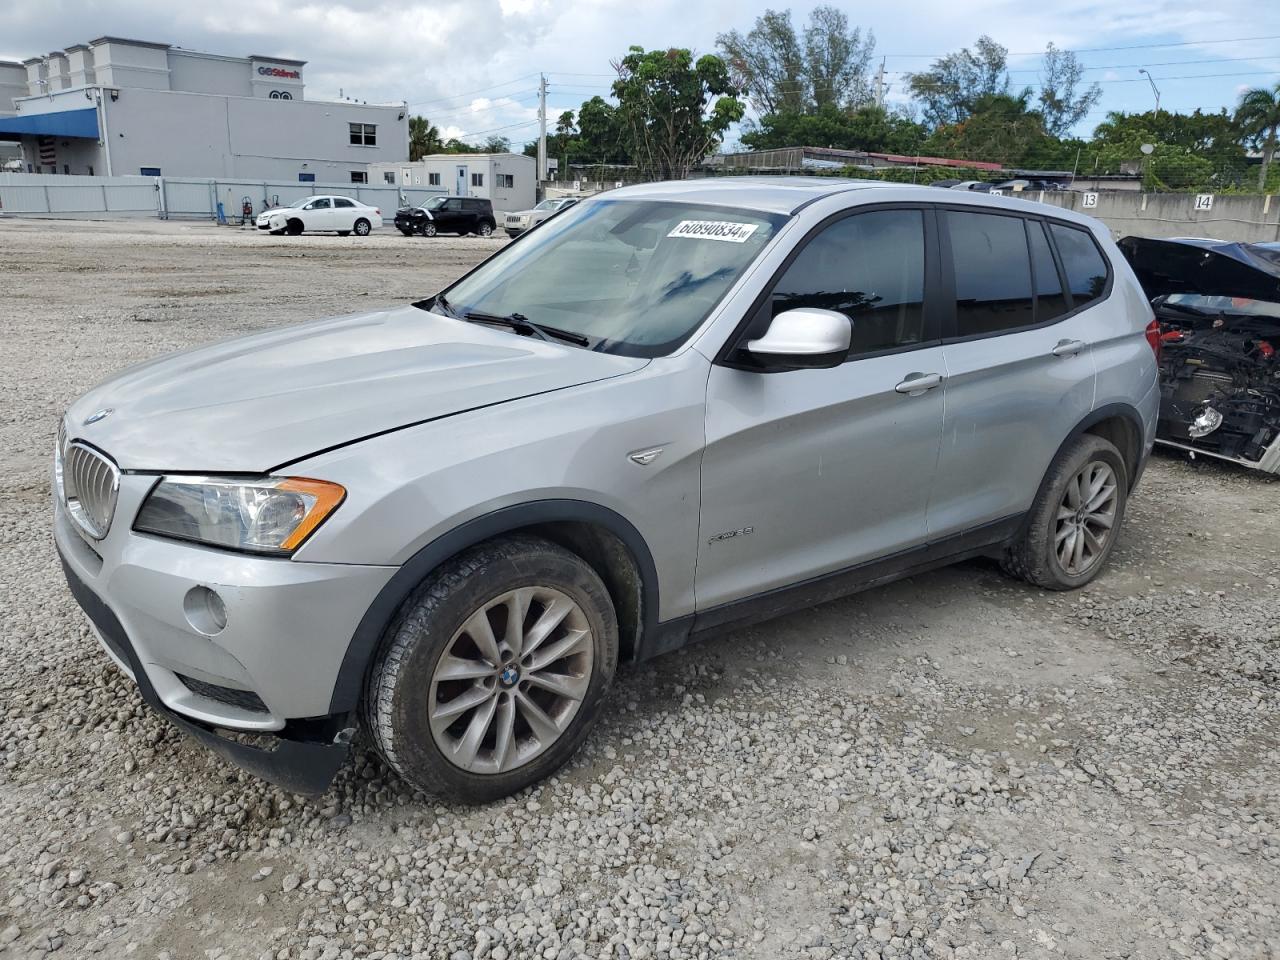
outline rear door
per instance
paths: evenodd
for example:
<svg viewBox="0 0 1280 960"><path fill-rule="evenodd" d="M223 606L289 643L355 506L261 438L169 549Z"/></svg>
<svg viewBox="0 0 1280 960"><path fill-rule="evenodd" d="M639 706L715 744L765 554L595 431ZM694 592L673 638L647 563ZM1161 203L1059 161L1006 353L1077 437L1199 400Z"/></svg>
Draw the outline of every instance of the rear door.
<svg viewBox="0 0 1280 960"><path fill-rule="evenodd" d="M931 539L1016 519L1029 508L1051 460L1070 432L1093 409L1095 373L1087 305L1073 306L1043 219L983 207L940 211L944 274L949 291L943 354L946 369L944 426L938 475L927 518Z"/></svg>
<svg viewBox="0 0 1280 960"><path fill-rule="evenodd" d="M931 210L912 206L852 211L819 226L797 249L736 344L760 336L775 314L798 306L836 310L852 318L852 345L845 363L833 368L764 373L734 363L732 353L713 366L708 381L696 593L699 611L842 569L925 543L926 507L935 472L942 425L942 358L935 312L926 305L939 292L934 222Z"/></svg>
<svg viewBox="0 0 1280 960"><path fill-rule="evenodd" d="M343 231L352 231L358 207L352 199L336 196L333 200L333 229Z"/></svg>

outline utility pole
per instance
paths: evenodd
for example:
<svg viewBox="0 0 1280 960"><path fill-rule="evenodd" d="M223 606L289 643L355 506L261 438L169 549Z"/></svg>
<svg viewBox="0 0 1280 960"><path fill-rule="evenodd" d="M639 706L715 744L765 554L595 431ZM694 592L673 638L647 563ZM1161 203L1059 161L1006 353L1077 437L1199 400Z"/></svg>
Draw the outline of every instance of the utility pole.
<svg viewBox="0 0 1280 960"><path fill-rule="evenodd" d="M885 62L883 57L881 63L876 70L875 80L874 101L877 108L883 109L885 104L886 90L884 81L885 73Z"/></svg>
<svg viewBox="0 0 1280 960"><path fill-rule="evenodd" d="M537 176L539 183L547 180L547 138L546 123L547 119L546 106L547 82L545 75L540 75L538 121L539 119L539 135L537 159Z"/></svg>

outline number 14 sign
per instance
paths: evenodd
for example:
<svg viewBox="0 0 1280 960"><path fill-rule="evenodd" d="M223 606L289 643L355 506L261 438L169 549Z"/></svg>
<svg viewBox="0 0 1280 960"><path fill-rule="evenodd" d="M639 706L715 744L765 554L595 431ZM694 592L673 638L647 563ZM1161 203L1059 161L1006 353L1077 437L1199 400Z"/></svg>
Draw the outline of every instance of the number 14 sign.
<svg viewBox="0 0 1280 960"><path fill-rule="evenodd" d="M1214 194L1199 194L1195 196L1194 207L1194 211L1208 211L1212 209L1214 197Z"/></svg>

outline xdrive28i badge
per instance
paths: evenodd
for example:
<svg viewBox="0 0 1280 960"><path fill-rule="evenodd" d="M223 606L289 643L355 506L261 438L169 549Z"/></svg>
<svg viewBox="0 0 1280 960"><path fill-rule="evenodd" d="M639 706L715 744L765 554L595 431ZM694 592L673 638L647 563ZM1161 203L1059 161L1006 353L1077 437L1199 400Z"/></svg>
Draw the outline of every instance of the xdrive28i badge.
<svg viewBox="0 0 1280 960"><path fill-rule="evenodd" d="M726 531L713 536L708 539L708 545L752 534L754 531L754 526L748 526L738 529Z"/></svg>
<svg viewBox="0 0 1280 960"><path fill-rule="evenodd" d="M95 412L83 420L83 425L87 426L101 421L107 418L114 412L113 408L104 408Z"/></svg>

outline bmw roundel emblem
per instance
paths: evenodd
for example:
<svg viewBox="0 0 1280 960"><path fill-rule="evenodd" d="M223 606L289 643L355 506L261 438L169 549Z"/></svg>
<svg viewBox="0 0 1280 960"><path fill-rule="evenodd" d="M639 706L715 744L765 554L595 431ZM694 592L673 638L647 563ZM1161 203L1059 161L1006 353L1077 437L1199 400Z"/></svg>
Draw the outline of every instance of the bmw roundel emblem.
<svg viewBox="0 0 1280 960"><path fill-rule="evenodd" d="M83 425L87 426L101 421L107 418L114 412L113 408L104 408L95 412L83 420Z"/></svg>
<svg viewBox="0 0 1280 960"><path fill-rule="evenodd" d="M510 687L515 685L519 679L520 675L519 671L514 665L509 665L499 674L499 679L504 687Z"/></svg>

